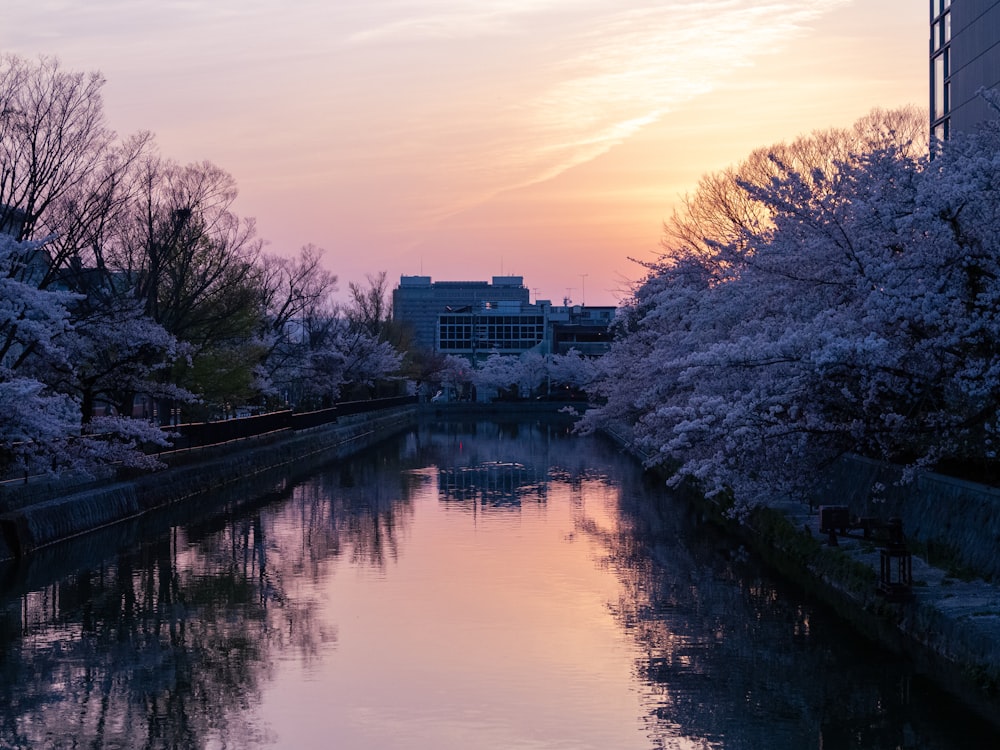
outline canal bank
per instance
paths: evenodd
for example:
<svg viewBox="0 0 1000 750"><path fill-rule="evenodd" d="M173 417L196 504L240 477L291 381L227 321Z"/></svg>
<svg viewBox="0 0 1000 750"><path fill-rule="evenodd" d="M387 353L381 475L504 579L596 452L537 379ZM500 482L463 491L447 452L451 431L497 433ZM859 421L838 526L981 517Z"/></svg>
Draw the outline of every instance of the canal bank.
<svg viewBox="0 0 1000 750"><path fill-rule="evenodd" d="M880 590L880 578L883 574L883 544L855 533L836 534L836 543L821 529L819 508L801 503L787 503L755 512L746 524L735 525L713 509L714 518L740 536L777 571L832 608L857 631L885 649L910 659L916 670L928 676L1000 728L1000 586L966 569L961 571L929 563L924 555L911 552L912 584L909 595L896 602Z"/></svg>
<svg viewBox="0 0 1000 750"><path fill-rule="evenodd" d="M654 747L817 748L956 750L1000 746L1000 734L912 671L905 661L877 651L811 598L785 584L737 542L710 525L602 436L578 437L544 415L520 419L493 413L453 419L434 416L364 451L321 467L284 490L239 503L193 500L41 550L15 566L0 566L0 652L2 656L0 746L327 748L508 750L513 747L648 750Z"/></svg>
<svg viewBox="0 0 1000 750"><path fill-rule="evenodd" d="M557 417L570 425L575 415L571 404L525 401L484 405L471 403L412 403L337 417L335 422L292 431L285 429L207 446L159 453L158 457L167 467L154 472L96 478L34 478L29 482L0 484L0 562L19 559L61 542L191 500L219 506L242 497L245 501L281 488L327 463L349 456L413 426L421 418L467 419Z"/></svg>
<svg viewBox="0 0 1000 750"><path fill-rule="evenodd" d="M742 538L783 575L826 604L865 635L894 652L908 655L919 670L957 695L991 721L1000 726L1000 586L973 574L965 557L948 556L956 565L944 565L939 561L948 534L960 528L969 559L989 559L991 526L977 518L988 511L992 489L977 498L954 495L956 488L931 476L916 487L939 488L910 501L903 525L916 544L928 544L916 536L919 529L935 529L936 535L927 537L938 556L913 555L913 598L902 602L887 601L877 590L880 556L878 545L857 536L840 536L835 547L819 529L819 504L847 504L853 513L870 512L870 499L860 488L868 484L868 473L885 469L863 463L847 465L811 504L789 503L755 514L747 525L734 525L717 507L690 495L703 514ZM38 493L30 486L21 489L19 500L8 493L1 499L9 504L0 516L0 561L57 548L55 543L180 505L186 500L204 509L249 502L263 494L277 492L321 466L354 453L405 430L426 419L481 420L558 416L572 422L572 407L560 404L516 403L490 406L427 403L341 418L336 424L163 456L170 468L124 481ZM897 513L899 497L879 499L883 511ZM942 514L949 520L935 523L915 515L920 507L927 515Z"/></svg>
<svg viewBox="0 0 1000 750"><path fill-rule="evenodd" d="M725 508L689 489L679 493L709 520L725 529L764 559L777 572L832 609L863 636L891 652L908 658L917 670L949 691L1000 728L1000 555L996 555L1000 538L1000 491L992 487L925 472L910 484L899 483L900 468L853 455L843 458L820 482L809 502L777 501L771 507L757 509L741 523L728 516ZM851 518L901 519L912 583L907 595L895 600L880 589L886 572L885 541L856 528L833 534L821 526L821 507L843 507ZM619 445L633 453L625 430L606 433Z"/></svg>
<svg viewBox="0 0 1000 750"><path fill-rule="evenodd" d="M4 509L0 516L0 561L14 560L61 542L189 500L202 500L207 504L230 502L242 493L246 500L287 484L329 462L351 455L414 425L418 417L418 407L414 404L337 418L337 422L290 433L281 431L207 447L164 453L159 456L167 468L118 481L46 481L6 487L0 496Z"/></svg>

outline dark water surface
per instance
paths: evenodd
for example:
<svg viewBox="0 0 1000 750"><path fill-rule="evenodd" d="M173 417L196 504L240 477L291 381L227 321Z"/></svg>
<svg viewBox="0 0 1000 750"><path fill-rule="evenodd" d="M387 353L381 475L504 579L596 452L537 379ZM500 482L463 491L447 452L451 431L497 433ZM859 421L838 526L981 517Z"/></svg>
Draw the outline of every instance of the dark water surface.
<svg viewBox="0 0 1000 750"><path fill-rule="evenodd" d="M1000 735L915 675L910 667L866 644L803 595L775 582L750 555L693 516L683 505L645 480L634 463L600 440L566 436L565 428L537 423L482 423L422 428L241 509L168 526L137 544L126 528L53 551L25 566L0 571L0 748L271 748L544 750L678 748L837 748L1000 748Z"/></svg>

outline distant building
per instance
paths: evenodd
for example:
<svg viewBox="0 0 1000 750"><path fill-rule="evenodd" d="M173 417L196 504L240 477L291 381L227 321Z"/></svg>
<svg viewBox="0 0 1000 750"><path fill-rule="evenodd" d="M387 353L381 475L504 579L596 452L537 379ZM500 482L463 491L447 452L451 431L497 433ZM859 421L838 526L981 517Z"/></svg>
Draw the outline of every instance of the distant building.
<svg viewBox="0 0 1000 750"><path fill-rule="evenodd" d="M16 240L21 236L27 216L24 211L0 203L0 234L5 234L11 236Z"/></svg>
<svg viewBox="0 0 1000 750"><path fill-rule="evenodd" d="M475 361L494 353L514 355L530 351L541 353L565 353L575 347L581 354L598 355L606 351L610 343L608 328L615 315L616 307L554 306L547 299L530 304L528 292L520 276L493 277L492 283L481 281L432 282L429 276L402 276L400 284L393 292L393 320L407 323L413 328L417 344L443 353L463 356Z"/></svg>
<svg viewBox="0 0 1000 750"><path fill-rule="evenodd" d="M606 352L610 346L611 340L610 326L614 319L617 308L613 306L566 306L562 307L548 307L547 312L547 330L549 337L549 352L556 354L564 354L573 349L586 356L598 356Z"/></svg>
<svg viewBox="0 0 1000 750"><path fill-rule="evenodd" d="M535 349L539 349L545 340L545 317L541 307L515 301L501 301L497 303L482 303L439 312L436 318L436 334L433 346L438 351L448 354L464 355L474 360L493 352L501 354L518 354Z"/></svg>
<svg viewBox="0 0 1000 750"><path fill-rule="evenodd" d="M42 247L31 247L20 251L20 261L21 267L14 276L19 281L39 286L50 272L50 259L47 251ZM0 235L5 235L16 241L21 239L27 219L27 214L22 210L0 203Z"/></svg>
<svg viewBox="0 0 1000 750"><path fill-rule="evenodd" d="M491 283L484 281L432 281L430 276L402 276L399 285L393 292L393 319L399 321L405 321L413 328L416 343L427 348L436 348L438 332L438 316L443 313L499 308L500 303L515 303L519 305L529 305L529 291L523 284L523 276L494 276Z"/></svg>
<svg viewBox="0 0 1000 750"><path fill-rule="evenodd" d="M1000 88L1000 0L930 0L930 119L932 134L939 140L947 140L952 133L972 130L982 121L996 118L997 114L977 92L981 88Z"/></svg>

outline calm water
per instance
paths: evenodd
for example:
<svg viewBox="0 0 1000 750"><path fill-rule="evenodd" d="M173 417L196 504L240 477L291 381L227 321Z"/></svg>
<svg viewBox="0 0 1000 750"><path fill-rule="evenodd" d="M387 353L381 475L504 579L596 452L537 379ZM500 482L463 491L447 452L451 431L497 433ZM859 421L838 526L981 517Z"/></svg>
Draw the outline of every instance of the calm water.
<svg viewBox="0 0 1000 750"><path fill-rule="evenodd" d="M4 574L0 628L0 748L271 748L543 750L661 748L995 748L1000 737L912 674L910 669L860 642L822 610L771 580L752 557L702 524L668 495L648 485L631 462L601 441L566 436L562 427L481 423L421 429L236 512L168 526L140 546L128 541L129 529L81 541Z"/></svg>

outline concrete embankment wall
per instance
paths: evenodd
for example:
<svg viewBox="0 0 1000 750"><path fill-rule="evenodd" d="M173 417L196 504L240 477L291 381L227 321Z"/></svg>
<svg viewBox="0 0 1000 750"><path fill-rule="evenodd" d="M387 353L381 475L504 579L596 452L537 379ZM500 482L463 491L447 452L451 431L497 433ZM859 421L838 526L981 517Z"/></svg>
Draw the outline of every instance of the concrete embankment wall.
<svg viewBox="0 0 1000 750"><path fill-rule="evenodd" d="M331 461L349 455L410 427L417 421L417 409L414 405L340 418L335 424L292 433L274 434L235 445L228 444L171 456L164 456L169 468L126 481L82 488L40 500L11 504L19 506L0 514L0 560L10 560L64 540L188 499L204 495L207 501L229 488L245 483L248 491L269 491L268 482L303 475ZM259 479L265 486L254 487Z"/></svg>
<svg viewBox="0 0 1000 750"><path fill-rule="evenodd" d="M994 723L1000 723L1000 583L1000 489L929 472L921 472L912 482L900 483L901 467L850 455L837 462L812 501L817 505L846 505L854 517L901 518L907 545L913 551L913 598L893 605L872 594L872 587L857 575L859 561L872 569L873 576L879 569L879 553L865 550L865 544L825 546L808 555L807 571L830 596L840 599L839 609L856 622L864 620L881 643L905 652L926 671ZM787 534L775 534L771 542L783 552L802 547L801 540ZM809 526L815 534L819 530L813 513Z"/></svg>
<svg viewBox="0 0 1000 750"><path fill-rule="evenodd" d="M834 467L829 478L821 489L820 504L847 505L853 516L873 516L883 519L898 517L902 519L904 533L908 540L936 546L956 565L984 578L1000 581L1000 489L933 473L920 473L913 483L898 484L902 471L897 467L856 456L843 457ZM879 484L885 488L873 492L872 488Z"/></svg>

